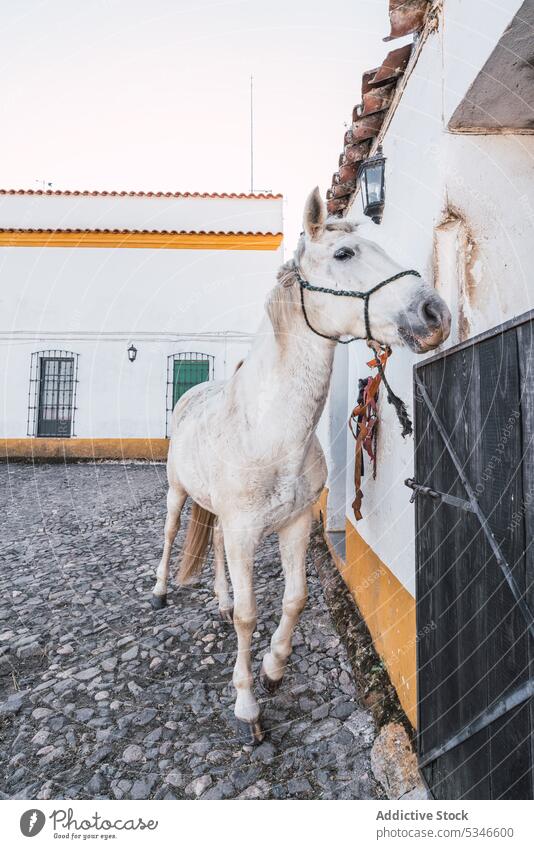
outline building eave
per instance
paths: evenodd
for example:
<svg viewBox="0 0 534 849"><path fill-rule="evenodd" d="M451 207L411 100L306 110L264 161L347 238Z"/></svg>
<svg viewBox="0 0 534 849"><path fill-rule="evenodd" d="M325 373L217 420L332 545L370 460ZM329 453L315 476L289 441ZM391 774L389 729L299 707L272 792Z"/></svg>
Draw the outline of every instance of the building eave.
<svg viewBox="0 0 534 849"><path fill-rule="evenodd" d="M283 198L283 194L263 193L218 193L196 192L147 191L91 190L57 190L51 189L47 190L25 189L0 189L0 195L68 196L91 197L125 197L148 198L179 198L224 199L279 200Z"/></svg>
<svg viewBox="0 0 534 849"><path fill-rule="evenodd" d="M0 229L0 247L79 248L111 248L217 250L276 250L281 246L283 233L262 232L178 231L115 230L78 230L64 229L60 230L18 229Z"/></svg>

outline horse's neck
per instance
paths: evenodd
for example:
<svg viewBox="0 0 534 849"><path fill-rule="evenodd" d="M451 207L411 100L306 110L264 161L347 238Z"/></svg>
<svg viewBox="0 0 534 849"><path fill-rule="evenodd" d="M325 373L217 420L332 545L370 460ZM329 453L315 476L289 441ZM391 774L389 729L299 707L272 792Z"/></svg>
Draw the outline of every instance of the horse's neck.
<svg viewBox="0 0 534 849"><path fill-rule="evenodd" d="M331 343L316 337L310 342L310 331L306 330L302 336L297 335L293 338L290 346L283 351L280 360L280 369L283 379L287 380L288 393L294 400L302 414L303 426L314 431L325 405L331 379L335 346Z"/></svg>
<svg viewBox="0 0 534 849"><path fill-rule="evenodd" d="M261 342L250 358L250 368L248 372L248 391L254 398L259 421L264 423L267 416L270 420L274 438L277 442L286 441L304 449L314 432L324 407L331 378L335 344L316 336L302 322L297 325L294 332L285 336L282 343L276 338L269 325L264 325Z"/></svg>

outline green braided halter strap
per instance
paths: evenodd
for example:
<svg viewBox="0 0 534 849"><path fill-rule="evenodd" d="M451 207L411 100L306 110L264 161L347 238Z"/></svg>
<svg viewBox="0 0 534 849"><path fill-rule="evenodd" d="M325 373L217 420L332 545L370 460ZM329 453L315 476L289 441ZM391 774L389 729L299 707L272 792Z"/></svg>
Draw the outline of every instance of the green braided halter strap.
<svg viewBox="0 0 534 849"><path fill-rule="evenodd" d="M318 331L312 326L308 318L305 307L303 290L314 291L320 293L328 294L340 297L353 297L364 300L364 316L367 341L379 341L373 339L371 332L369 313L369 302L370 296L388 284L404 277L412 275L420 278L422 276L415 270L405 270L391 276L380 282L366 292L354 290L342 290L323 287L313 285L303 279L298 268L297 274L300 287L301 303L303 313L307 326L317 335L342 344L348 344L364 337L353 337L347 340L343 340L338 337L329 336Z"/></svg>

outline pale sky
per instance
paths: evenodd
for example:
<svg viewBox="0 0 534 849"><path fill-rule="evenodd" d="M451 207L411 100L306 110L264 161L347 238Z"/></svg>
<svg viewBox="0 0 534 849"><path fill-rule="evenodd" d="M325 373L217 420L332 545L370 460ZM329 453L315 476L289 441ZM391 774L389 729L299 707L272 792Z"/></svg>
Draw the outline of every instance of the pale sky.
<svg viewBox="0 0 534 849"><path fill-rule="evenodd" d="M45 180L58 189L91 189L240 192L250 190L249 96L250 74L255 80L254 187L285 194L286 252L291 251L300 229L302 208L307 192L318 183L324 194L336 169L345 127L360 96L362 71L380 64L391 46L381 41L388 32L387 0L232 0L90 0L0 0L2 27L0 33L1 94L0 188L39 188Z"/></svg>

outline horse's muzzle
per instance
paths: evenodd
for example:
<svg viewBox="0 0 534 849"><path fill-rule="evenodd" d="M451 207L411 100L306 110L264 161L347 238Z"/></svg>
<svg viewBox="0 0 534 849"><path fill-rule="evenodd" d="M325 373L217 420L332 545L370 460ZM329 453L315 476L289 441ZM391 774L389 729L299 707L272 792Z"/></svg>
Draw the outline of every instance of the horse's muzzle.
<svg viewBox="0 0 534 849"><path fill-rule="evenodd" d="M451 321L450 311L444 300L432 289L425 287L425 291L422 297L412 304L410 308L403 314L398 328L399 336L411 350L417 353L424 353L435 348L448 338L450 333Z"/></svg>

